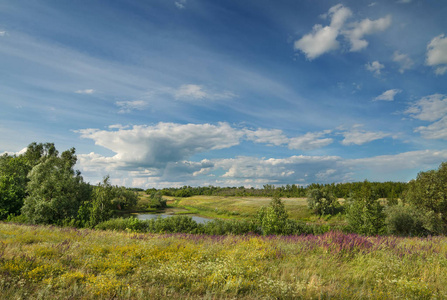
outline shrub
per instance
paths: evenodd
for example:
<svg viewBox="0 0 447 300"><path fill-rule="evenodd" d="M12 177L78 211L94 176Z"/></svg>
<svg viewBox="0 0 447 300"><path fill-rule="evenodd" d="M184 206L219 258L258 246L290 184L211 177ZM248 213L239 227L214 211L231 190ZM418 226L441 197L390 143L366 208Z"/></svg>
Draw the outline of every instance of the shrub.
<svg viewBox="0 0 447 300"><path fill-rule="evenodd" d="M309 191L307 198L308 207L313 211L313 213L321 216L324 215L332 215L336 214L341 211L341 206L337 199L329 188L326 186L322 188L316 188Z"/></svg>
<svg viewBox="0 0 447 300"><path fill-rule="evenodd" d="M279 197L275 195L269 205L270 206L263 206L258 212L258 220L262 231L264 235L277 234L284 234L287 222L288 216L283 203Z"/></svg>
<svg viewBox="0 0 447 300"><path fill-rule="evenodd" d="M167 207L167 202L166 200L162 198L162 194L159 192L154 192L156 193L151 193L150 199L148 204L149 208L161 209Z"/></svg>
<svg viewBox="0 0 447 300"><path fill-rule="evenodd" d="M395 235L406 236L418 236L427 234L427 230L424 228L424 224L423 215L416 209L414 207L401 205L395 205L387 208L386 211L386 218L385 222L386 224L388 233Z"/></svg>
<svg viewBox="0 0 447 300"><path fill-rule="evenodd" d="M379 202L377 196L372 189L371 184L367 181L365 181L360 191L348 200L347 207L347 213L346 217L349 225L350 230L361 234L372 235L382 234L386 232L385 221L385 215L383 206Z"/></svg>

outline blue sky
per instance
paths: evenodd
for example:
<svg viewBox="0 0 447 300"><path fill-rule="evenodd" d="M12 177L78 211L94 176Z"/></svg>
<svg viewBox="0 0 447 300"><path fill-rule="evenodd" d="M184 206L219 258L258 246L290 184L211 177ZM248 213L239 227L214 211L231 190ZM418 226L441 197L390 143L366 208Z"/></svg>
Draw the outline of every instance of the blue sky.
<svg viewBox="0 0 447 300"><path fill-rule="evenodd" d="M447 157L447 6L444 0L346 1L319 0L249 1L162 0L140 1L48 1L0 1L0 153L20 153L30 142L53 142L60 151L75 146L78 157L77 167L88 182L95 183L108 173L116 184L146 188L189 185L246 186L323 183L370 180L375 181L409 181L420 171L437 168Z"/></svg>

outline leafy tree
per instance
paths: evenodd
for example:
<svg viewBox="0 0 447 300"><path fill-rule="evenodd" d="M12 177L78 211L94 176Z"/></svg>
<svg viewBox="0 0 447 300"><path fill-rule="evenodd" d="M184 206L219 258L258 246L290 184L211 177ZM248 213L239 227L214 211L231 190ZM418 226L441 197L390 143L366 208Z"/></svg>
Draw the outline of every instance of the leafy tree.
<svg viewBox="0 0 447 300"><path fill-rule="evenodd" d="M404 205L400 204L398 205L389 206L386 210L386 224L388 233L395 235L408 236L421 236L430 234L439 233L440 228L436 227L440 222L433 213L422 210L410 205Z"/></svg>
<svg viewBox="0 0 447 300"><path fill-rule="evenodd" d="M114 187L110 184L110 180L109 176L106 176L101 183L94 187L92 197L91 203L84 203L84 210L89 210L89 219L88 223L90 226L94 226L100 223L108 220L113 217L115 205L114 206L113 199L115 198Z"/></svg>
<svg viewBox="0 0 447 300"><path fill-rule="evenodd" d="M444 232L446 231L447 223L447 162L443 162L439 167L438 170L432 170L425 172L420 172L415 180L410 181L408 185L408 189L404 196L404 201L418 208L439 216L441 223L443 223L439 225L444 226Z"/></svg>
<svg viewBox="0 0 447 300"><path fill-rule="evenodd" d="M327 186L321 188L316 188L309 191L307 199L308 206L315 214L320 215L332 215L340 211L341 207L337 199L334 195L329 187Z"/></svg>
<svg viewBox="0 0 447 300"><path fill-rule="evenodd" d="M283 234L285 230L287 224L288 216L287 212L286 212L284 204L278 196L274 196L271 201L269 205L261 207L258 213L258 220L260 224L262 230L265 235L274 234Z"/></svg>
<svg viewBox="0 0 447 300"><path fill-rule="evenodd" d="M122 186L122 187L115 186L114 188L113 186L113 192L114 196L113 201L112 201L116 208L120 210L124 209L128 209L136 205L138 201L138 194L134 191L126 188Z"/></svg>
<svg viewBox="0 0 447 300"><path fill-rule="evenodd" d="M159 192L155 192L157 193L153 193L150 195L149 208L161 209L167 207L167 202L166 200L162 198L162 194Z"/></svg>
<svg viewBox="0 0 447 300"><path fill-rule="evenodd" d="M73 148L62 153L59 157L55 148L49 147L50 151L48 156L41 156L38 164L32 168L28 175L29 181L27 185L28 196L26 197L22 208L22 212L30 222L42 224L61 224L71 219L75 219L82 202L90 197L91 187L85 183L79 171L74 171L73 168L76 162L75 149ZM36 157L33 153L31 162L36 162Z"/></svg>
<svg viewBox="0 0 447 300"><path fill-rule="evenodd" d="M23 156L15 157L6 154L0 157L0 219L4 219L10 215L15 215L19 214L26 194L27 175L29 170L29 168Z"/></svg>
<svg viewBox="0 0 447 300"><path fill-rule="evenodd" d="M360 234L371 235L382 234L386 232L385 223L385 215L383 207L378 200L378 196L374 192L371 185L368 181L365 181L359 192L349 199L347 205L347 214L346 216L350 229Z"/></svg>

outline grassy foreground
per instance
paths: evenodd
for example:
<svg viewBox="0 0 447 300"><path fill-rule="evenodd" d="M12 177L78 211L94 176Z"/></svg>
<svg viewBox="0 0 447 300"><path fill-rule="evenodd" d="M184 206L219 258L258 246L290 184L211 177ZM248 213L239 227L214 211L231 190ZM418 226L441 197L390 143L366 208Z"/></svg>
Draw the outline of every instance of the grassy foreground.
<svg viewBox="0 0 447 300"><path fill-rule="evenodd" d="M258 299L447 299L447 239L443 237L417 238L377 237L365 237L332 232L319 236L287 236L283 237L237 236L211 236L178 234L172 235L142 234L40 226L29 226L0 223L0 299L173 299L177 298L188 299L227 299L231 298Z"/></svg>

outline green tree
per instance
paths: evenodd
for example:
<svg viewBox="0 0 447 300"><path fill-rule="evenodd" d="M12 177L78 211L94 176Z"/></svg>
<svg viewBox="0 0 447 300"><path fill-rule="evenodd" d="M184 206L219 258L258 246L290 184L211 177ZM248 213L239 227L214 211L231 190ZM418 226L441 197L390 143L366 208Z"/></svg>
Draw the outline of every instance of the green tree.
<svg viewBox="0 0 447 300"><path fill-rule="evenodd" d="M26 196L26 185L28 181L27 176L29 168L23 156L10 156L6 154L0 157L0 219L4 219L10 215L18 215L23 204L24 199Z"/></svg>
<svg viewBox="0 0 447 300"><path fill-rule="evenodd" d="M110 179L107 175L93 190L92 199L90 203L85 203L85 210L89 209L89 220L88 222L89 226L94 226L101 222L108 220L113 217L115 205L114 206L113 200L115 197L114 187L110 183Z"/></svg>
<svg viewBox="0 0 447 300"><path fill-rule="evenodd" d="M91 187L84 182L80 172L73 169L76 162L75 149L73 148L62 153L62 155L58 157L56 149L50 148L52 152L48 155L41 156L39 160L34 159L33 162L39 162L28 174L29 181L27 185L27 189L28 195L25 199L22 209L22 213L30 222L38 224L61 224L77 217L78 210L82 203L90 197Z"/></svg>
<svg viewBox="0 0 447 300"><path fill-rule="evenodd" d="M378 200L378 197L373 190L371 184L367 181L365 181L359 191L352 197L348 199L346 216L350 229L360 234L371 235L382 234L386 232L385 221L385 215L383 207Z"/></svg>
<svg viewBox="0 0 447 300"><path fill-rule="evenodd" d="M409 182L407 190L403 198L404 202L410 204L419 209L436 216L440 223L437 227L442 227L444 228L440 231L447 232L447 162L445 162L440 165L438 169L419 173L416 179Z"/></svg>
<svg viewBox="0 0 447 300"><path fill-rule="evenodd" d="M284 234L286 226L288 217L284 204L278 196L274 196L271 201L269 205L261 207L258 213L258 221L261 227L263 234L267 235L272 234Z"/></svg>
<svg viewBox="0 0 447 300"><path fill-rule="evenodd" d="M154 192L156 193L151 193L150 198L149 204L149 208L161 209L167 207L167 201L164 199L163 198L161 193L159 192Z"/></svg>
<svg viewBox="0 0 447 300"><path fill-rule="evenodd" d="M321 216L324 215L331 215L335 214L341 210L341 207L337 199L330 188L327 186L320 188L315 188L309 191L307 198L308 207L316 214Z"/></svg>

